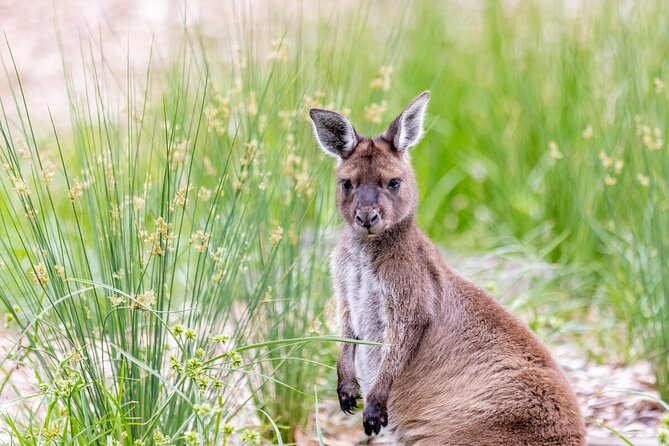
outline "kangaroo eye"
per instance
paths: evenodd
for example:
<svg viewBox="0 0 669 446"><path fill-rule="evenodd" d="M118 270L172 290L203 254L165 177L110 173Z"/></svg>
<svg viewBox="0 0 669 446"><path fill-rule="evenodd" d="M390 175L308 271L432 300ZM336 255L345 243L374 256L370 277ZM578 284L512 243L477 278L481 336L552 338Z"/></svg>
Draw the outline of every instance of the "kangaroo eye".
<svg viewBox="0 0 669 446"><path fill-rule="evenodd" d="M345 191L349 191L351 190L353 186L351 181L349 180L345 180L342 182L342 186Z"/></svg>
<svg viewBox="0 0 669 446"><path fill-rule="evenodd" d="M395 178L397 179L391 179L388 183L388 189L395 191L399 189L401 181L399 178Z"/></svg>

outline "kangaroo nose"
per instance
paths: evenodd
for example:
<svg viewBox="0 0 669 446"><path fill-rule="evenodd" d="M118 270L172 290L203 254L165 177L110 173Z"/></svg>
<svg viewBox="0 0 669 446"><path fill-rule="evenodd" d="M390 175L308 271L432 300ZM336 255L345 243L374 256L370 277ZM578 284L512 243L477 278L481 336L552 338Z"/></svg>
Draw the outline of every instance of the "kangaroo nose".
<svg viewBox="0 0 669 446"><path fill-rule="evenodd" d="M356 214L356 223L360 226L369 229L378 223L380 219L379 214L374 210L369 211L360 212Z"/></svg>

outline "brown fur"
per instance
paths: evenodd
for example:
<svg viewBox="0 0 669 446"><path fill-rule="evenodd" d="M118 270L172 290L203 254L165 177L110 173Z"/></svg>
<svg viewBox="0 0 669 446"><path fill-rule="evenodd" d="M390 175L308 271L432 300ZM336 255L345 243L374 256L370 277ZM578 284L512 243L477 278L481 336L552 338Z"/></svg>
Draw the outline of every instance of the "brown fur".
<svg viewBox="0 0 669 446"><path fill-rule="evenodd" d="M343 337L380 342L385 346L343 344L338 363L338 392L343 411L351 412L362 386L365 400L363 426L369 435L387 425L400 445L584 445L584 426L575 397L564 375L536 336L483 290L457 274L445 263L436 247L417 227L415 215L418 200L416 180L405 151L395 148L392 136L387 134L373 139L356 137L354 149L345 151L337 171L338 182L337 207L346 223L332 258L332 273L339 306ZM355 217L362 212L377 212L381 220L369 229L357 223ZM377 189L376 202L362 206L359 193L370 185ZM389 181L401 178L399 190L390 190ZM351 190L344 190L343 183L351 180Z"/></svg>

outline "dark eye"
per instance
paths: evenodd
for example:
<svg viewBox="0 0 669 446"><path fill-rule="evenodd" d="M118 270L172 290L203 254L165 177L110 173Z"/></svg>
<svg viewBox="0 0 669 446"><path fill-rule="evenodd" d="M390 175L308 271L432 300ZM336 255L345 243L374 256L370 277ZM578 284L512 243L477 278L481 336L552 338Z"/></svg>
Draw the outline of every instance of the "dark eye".
<svg viewBox="0 0 669 446"><path fill-rule="evenodd" d="M342 186L345 191L349 191L351 190L353 186L351 181L349 180L345 180L342 182Z"/></svg>
<svg viewBox="0 0 669 446"><path fill-rule="evenodd" d="M395 191L399 189L401 181L399 178L395 178L397 179L391 179L388 183L388 189Z"/></svg>

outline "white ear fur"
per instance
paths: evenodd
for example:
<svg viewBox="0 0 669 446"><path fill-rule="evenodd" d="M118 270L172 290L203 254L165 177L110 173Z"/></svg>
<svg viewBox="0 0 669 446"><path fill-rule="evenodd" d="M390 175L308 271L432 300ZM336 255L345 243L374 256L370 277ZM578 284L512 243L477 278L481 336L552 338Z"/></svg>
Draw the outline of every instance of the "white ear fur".
<svg viewBox="0 0 669 446"><path fill-rule="evenodd" d="M414 99L390 126L384 135L388 140L392 141L396 150L403 152L417 144L420 140L423 134L423 125L425 113L429 101L430 91L425 91Z"/></svg>
<svg viewBox="0 0 669 446"><path fill-rule="evenodd" d="M351 153L357 144L358 138L356 133L352 125L347 118L333 111L321 109L312 108L309 113L312 120L315 134L320 146L328 155L345 158Z"/></svg>

